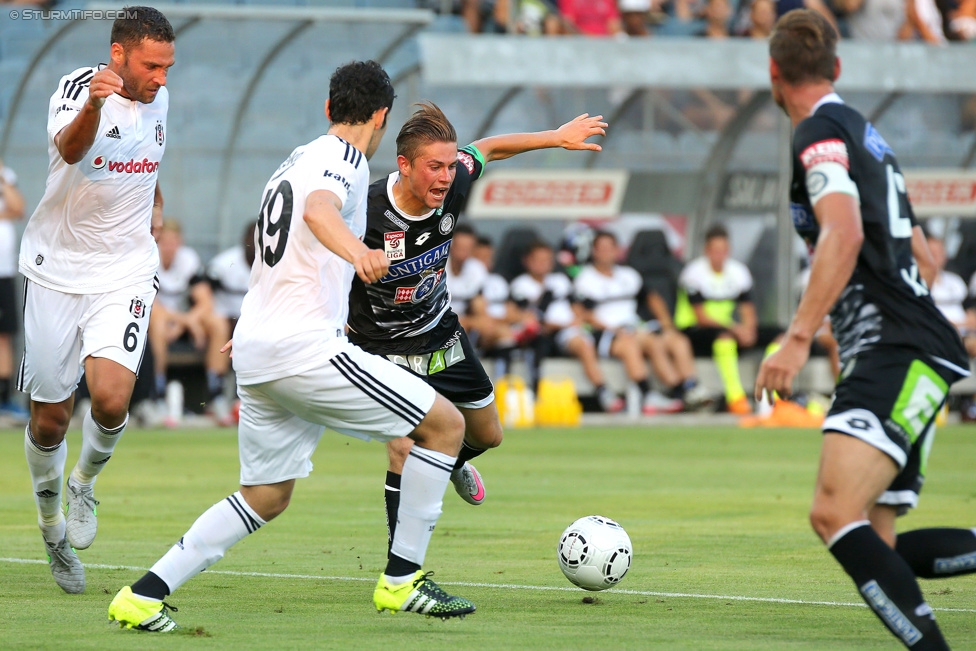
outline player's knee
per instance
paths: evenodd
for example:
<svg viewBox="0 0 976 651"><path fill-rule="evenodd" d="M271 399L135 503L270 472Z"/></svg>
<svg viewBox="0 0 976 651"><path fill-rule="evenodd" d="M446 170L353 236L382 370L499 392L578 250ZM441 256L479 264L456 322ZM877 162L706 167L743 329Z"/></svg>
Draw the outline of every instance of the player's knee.
<svg viewBox="0 0 976 651"><path fill-rule="evenodd" d="M835 533L848 523L838 509L827 500L815 500L809 514L809 520L813 529L824 542L828 542Z"/></svg>
<svg viewBox="0 0 976 651"><path fill-rule="evenodd" d="M129 403L129 397L118 391L104 391L97 393L92 393L92 417L98 423L107 427L116 427L123 422L127 414Z"/></svg>
<svg viewBox="0 0 976 651"><path fill-rule="evenodd" d="M70 413L65 405L57 404L45 404L41 407L35 407L31 414L30 427L32 435L39 445L47 447L56 445L63 440L70 421Z"/></svg>

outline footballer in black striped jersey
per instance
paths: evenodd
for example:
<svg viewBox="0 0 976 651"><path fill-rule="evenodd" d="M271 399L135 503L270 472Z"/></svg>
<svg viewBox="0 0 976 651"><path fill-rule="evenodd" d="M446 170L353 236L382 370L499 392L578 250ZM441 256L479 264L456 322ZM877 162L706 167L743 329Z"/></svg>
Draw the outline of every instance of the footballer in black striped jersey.
<svg viewBox="0 0 976 651"><path fill-rule="evenodd" d="M828 549L854 581L862 597L891 633L913 651L949 649L915 577L940 578L976 572L976 536L971 528L932 528L896 533L895 518L917 505L935 432L935 421L953 382L970 373L960 336L933 304L917 258L930 256L928 250L915 245L921 236L907 196L905 182L893 152L875 127L834 93L833 84L841 69L836 53L837 32L818 12L794 9L780 18L770 38L770 72L773 97L795 126L793 149L792 218L797 231L816 250L808 285L780 349L763 362L756 384L757 399L762 391L789 395L794 378L809 357L810 344L828 312L840 349L842 368L832 404L823 426L823 444L810 521Z"/></svg>
<svg viewBox="0 0 976 651"><path fill-rule="evenodd" d="M371 185L367 201L367 227L364 242L371 248L383 248L390 262L389 273L378 282L367 284L355 279L350 294L349 339L367 351L384 356L424 379L459 408L466 421L466 436L451 478L460 496L471 504L481 504L486 493L479 474L468 461L500 443L503 436L491 383L450 306L445 270L455 227L474 183L482 174L487 163L536 149L601 150L598 144L585 142L592 136L605 135L606 124L600 116L581 115L556 130L486 137L459 149L455 129L439 108L426 102L405 122L397 137L397 171ZM386 489L389 532L391 541L397 520L400 469L411 445L395 442L388 445L390 460Z"/></svg>

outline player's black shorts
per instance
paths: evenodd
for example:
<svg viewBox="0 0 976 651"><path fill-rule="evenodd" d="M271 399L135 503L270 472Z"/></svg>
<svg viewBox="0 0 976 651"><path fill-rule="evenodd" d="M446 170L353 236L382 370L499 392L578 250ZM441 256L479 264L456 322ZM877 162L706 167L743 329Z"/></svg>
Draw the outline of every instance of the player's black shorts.
<svg viewBox="0 0 976 651"><path fill-rule="evenodd" d="M421 336L407 339L394 339L377 342L362 339L350 332L350 340L368 352L382 356L407 369L428 383L439 393L459 407L474 409L486 407L494 400L493 385L455 314L449 310L434 330Z"/></svg>
<svg viewBox="0 0 976 651"><path fill-rule="evenodd" d="M689 338L692 345L693 352L696 357L711 357L713 351L712 347L717 338L728 330L724 328L697 326L692 326L681 331ZM764 326L760 325L757 329L757 342L752 348L764 349L784 332L777 326Z"/></svg>
<svg viewBox="0 0 976 651"><path fill-rule="evenodd" d="M19 326L18 310L15 281L12 277L4 277L0 279L0 334L8 334L13 335L18 332Z"/></svg>
<svg viewBox="0 0 976 651"><path fill-rule="evenodd" d="M823 432L838 432L858 438L887 454L899 465L900 472L877 503L898 506L900 514L917 505L919 493L924 482L928 455L935 432L935 418L945 402L950 385L961 377L957 372L920 352L902 348L880 347L863 352L845 366L835 393L834 401L823 425Z"/></svg>

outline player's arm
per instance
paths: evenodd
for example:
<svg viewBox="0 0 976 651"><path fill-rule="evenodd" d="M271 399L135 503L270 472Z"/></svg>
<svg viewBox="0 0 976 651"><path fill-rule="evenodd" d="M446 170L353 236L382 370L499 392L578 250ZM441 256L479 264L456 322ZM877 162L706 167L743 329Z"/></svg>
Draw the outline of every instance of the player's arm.
<svg viewBox="0 0 976 651"><path fill-rule="evenodd" d="M820 198L814 205L814 212L820 228L808 286L802 297L796 313L786 333L782 348L763 362L756 382L755 397L760 400L764 390L786 396L791 394L793 380L809 356L810 345L828 313L839 297L854 271L864 237L858 197L844 192L832 192Z"/></svg>
<svg viewBox="0 0 976 651"><path fill-rule="evenodd" d="M927 240L921 226L915 225L912 230L912 252L918 268L919 274L924 280L929 288L934 284L938 271L933 257L927 243Z"/></svg>
<svg viewBox="0 0 976 651"><path fill-rule="evenodd" d="M756 343L758 330L758 319L755 304L750 300L740 301L738 306L739 318L739 322L733 327L733 331L740 345L746 348L750 347Z"/></svg>
<svg viewBox="0 0 976 651"><path fill-rule="evenodd" d="M341 215L342 202L336 194L327 190L317 190L308 195L303 219L313 234L321 244L340 257L354 265L358 276L366 283L376 282L386 274L389 267L389 262L384 251L376 249L370 249L349 229Z"/></svg>
<svg viewBox="0 0 976 651"><path fill-rule="evenodd" d="M471 143L482 155L486 163L496 160L502 160L532 150L552 148L563 148L569 150L586 150L601 151L601 145L585 142L588 137L599 135L605 135L608 124L602 121L603 117L583 114L556 129L531 133L521 133L490 136Z"/></svg>
<svg viewBox="0 0 976 651"><path fill-rule="evenodd" d="M674 324L669 310L667 304L661 295L656 290L650 290L647 294L647 304L650 312L660 325L663 331L668 331L674 329Z"/></svg>
<svg viewBox="0 0 976 651"><path fill-rule="evenodd" d="M698 293L692 290L686 290L688 299L696 318L696 324L701 327L724 328L724 326L709 316L705 308L705 299Z"/></svg>
<svg viewBox="0 0 976 651"><path fill-rule="evenodd" d="M94 143L100 119L101 109L107 97L123 89L122 78L106 67L94 73L89 85L89 96L72 121L54 136L54 144L67 164L74 164L83 159Z"/></svg>
<svg viewBox="0 0 976 651"><path fill-rule="evenodd" d="M154 239L158 240L159 233L161 229L163 221L163 206L164 204L163 197L158 181L154 190L154 198L151 219L151 233Z"/></svg>

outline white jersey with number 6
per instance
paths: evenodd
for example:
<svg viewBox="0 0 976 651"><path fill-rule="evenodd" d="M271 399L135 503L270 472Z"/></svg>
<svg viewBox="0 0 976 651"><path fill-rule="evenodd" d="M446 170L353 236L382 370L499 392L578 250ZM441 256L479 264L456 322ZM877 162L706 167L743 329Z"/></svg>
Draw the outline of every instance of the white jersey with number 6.
<svg viewBox="0 0 976 651"><path fill-rule="evenodd" d="M351 264L329 250L317 240L303 219L307 197L315 191L324 190L334 193L342 203L341 214L345 223L357 237L362 238L366 228L366 196L369 184L369 170L365 154L337 136L326 135L296 149L272 176L262 192L259 219L256 231L256 258L234 336L233 364L240 385L252 385L298 374L319 366L337 352L344 341L350 288L355 271Z"/></svg>

